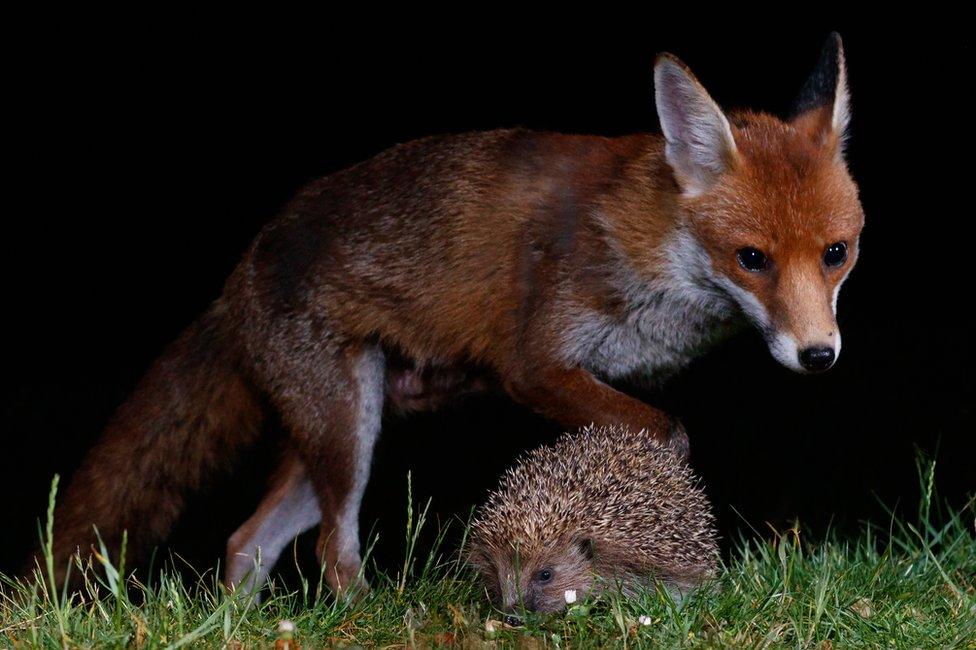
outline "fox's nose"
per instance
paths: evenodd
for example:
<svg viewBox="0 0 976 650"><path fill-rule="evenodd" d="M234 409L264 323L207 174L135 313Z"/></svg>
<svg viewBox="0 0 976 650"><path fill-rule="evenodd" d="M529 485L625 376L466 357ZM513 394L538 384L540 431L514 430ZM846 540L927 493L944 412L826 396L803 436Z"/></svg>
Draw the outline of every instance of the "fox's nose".
<svg viewBox="0 0 976 650"><path fill-rule="evenodd" d="M799 352L799 360L801 364L807 371L814 372L818 372L826 370L832 366L835 358L835 353L833 347L808 347Z"/></svg>

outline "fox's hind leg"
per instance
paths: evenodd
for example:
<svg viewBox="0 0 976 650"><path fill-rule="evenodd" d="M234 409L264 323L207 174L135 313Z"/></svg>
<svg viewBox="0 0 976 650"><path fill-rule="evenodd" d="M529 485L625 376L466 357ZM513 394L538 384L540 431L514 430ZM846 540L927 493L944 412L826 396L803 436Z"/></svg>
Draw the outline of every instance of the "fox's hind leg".
<svg viewBox="0 0 976 650"><path fill-rule="evenodd" d="M326 580L335 591L340 592L360 584L360 565L359 514L362 497L367 483L374 446L380 430L385 390L385 359L382 350L376 344L360 344L335 348L322 346L313 359L306 348L302 361L276 377L271 394L295 443L314 490L322 517L322 525L317 547L318 556L324 567Z"/></svg>
<svg viewBox="0 0 976 650"><path fill-rule="evenodd" d="M317 493L298 453L293 449L287 451L270 481L267 493L255 512L228 540L225 581L230 587L245 588L249 591L262 586L281 553L293 538L318 524L321 518ZM386 405L401 412L432 410L456 395L484 389L486 381L482 376L457 368L440 368L419 370L408 360L383 358L383 365L386 374L384 382ZM358 362L360 371L367 365L370 371L356 376L357 392L365 389L369 401L375 402L376 396L372 391L375 387L377 365L374 359ZM366 420L360 420L360 425L365 425L364 431L376 426L371 410L366 409ZM360 452L353 451L353 463L363 463ZM260 566L255 565L260 547Z"/></svg>
<svg viewBox="0 0 976 650"><path fill-rule="evenodd" d="M261 589L282 552L295 537L318 524L321 517L316 492L297 453L289 451L284 457L281 464L270 479L268 491L255 512L228 540L224 581L230 588L243 589L249 592Z"/></svg>

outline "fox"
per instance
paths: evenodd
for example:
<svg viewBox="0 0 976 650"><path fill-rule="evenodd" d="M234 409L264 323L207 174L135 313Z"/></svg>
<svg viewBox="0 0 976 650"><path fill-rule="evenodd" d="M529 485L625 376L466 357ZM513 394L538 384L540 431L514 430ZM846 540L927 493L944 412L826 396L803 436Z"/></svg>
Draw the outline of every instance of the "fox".
<svg viewBox="0 0 976 650"><path fill-rule="evenodd" d="M463 393L496 390L563 427L620 426L645 432L687 455L689 438L680 423L665 412L613 387L619 383L659 384L727 337L751 327L759 331L775 361L798 373L824 372L835 363L842 345L835 314L840 289L856 262L864 215L844 154L851 109L843 44L831 33L788 118L750 110L724 112L682 61L665 52L654 61L655 104L662 132L609 137L538 132L518 128L434 136L399 144L365 161L307 184L254 238L213 304L155 361L87 454L55 509L54 561L63 582L70 559L95 544L95 528L108 550L118 550L127 531L127 557L136 561L166 539L188 500L256 442L272 416L287 430L288 447L255 513L228 539L224 581L233 588L258 589L284 547L297 535L319 524L316 552L329 587L338 595L369 587L362 574L358 518L383 415L433 409Z"/></svg>

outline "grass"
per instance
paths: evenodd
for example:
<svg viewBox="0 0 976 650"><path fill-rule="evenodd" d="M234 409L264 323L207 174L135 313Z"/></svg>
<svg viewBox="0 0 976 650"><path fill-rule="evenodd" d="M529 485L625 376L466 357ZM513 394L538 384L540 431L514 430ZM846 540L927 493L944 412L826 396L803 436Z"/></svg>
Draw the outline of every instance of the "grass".
<svg viewBox="0 0 976 650"><path fill-rule="evenodd" d="M53 565L38 567L36 580L29 583L0 577L0 644L12 647L114 647L157 648L204 647L285 647L290 633L278 631L282 621L294 623L294 642L305 648L346 646L571 647L889 647L976 648L976 525L973 501L961 511L933 512L932 487L933 465L922 470L923 498L918 514L910 522L892 516L884 530L868 525L856 540L844 541L833 536L820 543L810 543L794 528L767 539L743 539L714 580L678 605L662 589L628 599L610 591L595 601L579 603L564 615L527 617L525 626L511 629L501 624L474 577L455 552L441 552L443 533L428 554L418 556L417 541L427 511L410 509L404 566L394 575L371 572L372 592L354 604L316 595L322 576L306 579L292 592L273 585L260 604L252 597L227 592L212 573L185 580L181 571L165 571L150 585L141 584L101 552L97 558L100 568L81 567L87 588L73 595L53 589ZM49 544L52 535L50 510L43 540Z"/></svg>

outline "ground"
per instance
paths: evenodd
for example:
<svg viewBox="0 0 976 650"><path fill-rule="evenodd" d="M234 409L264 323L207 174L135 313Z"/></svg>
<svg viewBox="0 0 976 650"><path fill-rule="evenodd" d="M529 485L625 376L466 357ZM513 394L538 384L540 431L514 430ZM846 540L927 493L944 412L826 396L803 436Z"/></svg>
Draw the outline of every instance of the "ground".
<svg viewBox="0 0 976 650"><path fill-rule="evenodd" d="M416 545L425 510L409 520L404 568L394 575L371 573L372 592L352 604L328 597L316 598L320 576L303 580L297 590L270 589L260 603L250 596L228 594L211 574L187 581L184 572L165 572L148 587L131 579L121 580L113 562L101 556L99 570L86 570L88 587L82 595L53 595L44 582L31 586L5 577L0 584L0 644L15 647L274 647L409 646L432 647L764 647L889 647L976 648L976 523L972 501L961 510L934 514L926 498L917 516L908 521L892 516L883 527L867 526L857 539L810 542L798 528L741 541L725 561L718 576L679 605L663 591L651 591L633 599L610 592L594 602L579 602L565 614L527 619L524 627L507 628L487 601L476 579L455 551L441 552L439 543L429 554L417 556Z"/></svg>

